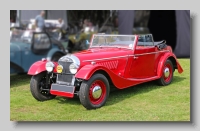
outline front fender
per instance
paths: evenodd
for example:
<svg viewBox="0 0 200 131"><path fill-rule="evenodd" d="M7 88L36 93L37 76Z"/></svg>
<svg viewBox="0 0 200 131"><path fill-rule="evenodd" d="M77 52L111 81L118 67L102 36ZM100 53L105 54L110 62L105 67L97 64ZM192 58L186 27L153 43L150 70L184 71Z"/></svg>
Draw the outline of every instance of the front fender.
<svg viewBox="0 0 200 131"><path fill-rule="evenodd" d="M48 61L44 60L45 61L38 61L36 62L29 68L28 75L36 75L44 71L46 71L46 70L45 66ZM55 68L58 64L55 62L53 62L55 66ZM54 68L53 72L56 72L56 69Z"/></svg>
<svg viewBox="0 0 200 131"><path fill-rule="evenodd" d="M86 80L88 80L96 70L104 68L103 66L95 65L86 65L80 69L76 74L75 77L78 78ZM105 68L104 70L106 70Z"/></svg>
<svg viewBox="0 0 200 131"><path fill-rule="evenodd" d="M83 67L76 73L75 77L78 78L85 80L89 80L92 75L97 71L100 70L106 72L109 76L111 80L115 87L119 88L120 89L126 88L132 86L136 84L141 83L141 81L135 80L126 79L122 77L117 75L113 72L105 67L100 65L87 65Z"/></svg>
<svg viewBox="0 0 200 131"><path fill-rule="evenodd" d="M159 63L158 62L157 74L160 78L162 75L163 68L166 60L170 58L174 59L176 63L178 72L181 73L183 72L183 70L175 55L169 52L170 53L167 53L161 57Z"/></svg>

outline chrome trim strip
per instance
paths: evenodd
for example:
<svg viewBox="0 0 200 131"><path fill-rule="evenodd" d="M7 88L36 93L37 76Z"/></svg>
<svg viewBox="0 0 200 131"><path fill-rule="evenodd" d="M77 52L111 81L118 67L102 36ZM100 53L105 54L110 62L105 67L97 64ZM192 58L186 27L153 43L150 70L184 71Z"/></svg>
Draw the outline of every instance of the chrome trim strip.
<svg viewBox="0 0 200 131"><path fill-rule="evenodd" d="M131 55L129 56L140 56L144 55L155 54L163 52L171 52L168 50L164 51L161 51L148 53L139 54Z"/></svg>
<svg viewBox="0 0 200 131"><path fill-rule="evenodd" d="M112 34L94 34L94 36L137 36L135 35L124 35Z"/></svg>
<svg viewBox="0 0 200 131"><path fill-rule="evenodd" d="M94 61L107 60L111 59L122 58L130 56L128 55L124 56L122 56L114 57L107 58L97 59L87 60L83 60L83 62L89 62Z"/></svg>
<svg viewBox="0 0 200 131"><path fill-rule="evenodd" d="M136 78L128 78L128 80L132 80L136 81L140 80L138 81L142 81L154 79L158 79L160 77L157 76L153 76L155 77L145 78L140 78L142 79Z"/></svg>
<svg viewBox="0 0 200 131"><path fill-rule="evenodd" d="M121 48L131 50L132 50L134 49L129 47L125 47L113 46L92 46L89 48L105 48L103 47L110 48Z"/></svg>
<svg viewBox="0 0 200 131"><path fill-rule="evenodd" d="M115 57L106 58L98 59L87 60L83 60L83 62L88 62L95 61L106 60L113 59L126 57L133 56L139 56L143 55L154 54L162 52L169 52L169 50L165 50L167 51L161 51L148 53L139 54L133 55L128 55Z"/></svg>

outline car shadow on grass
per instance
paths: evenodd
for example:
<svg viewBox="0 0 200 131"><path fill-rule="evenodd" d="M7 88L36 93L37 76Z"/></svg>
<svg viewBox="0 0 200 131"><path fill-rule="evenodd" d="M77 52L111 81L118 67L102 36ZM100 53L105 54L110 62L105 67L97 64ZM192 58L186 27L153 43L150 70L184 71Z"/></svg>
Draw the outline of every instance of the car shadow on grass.
<svg viewBox="0 0 200 131"><path fill-rule="evenodd" d="M185 77L175 76L174 75L172 83L176 84L177 83L182 81L186 79Z"/></svg>
<svg viewBox="0 0 200 131"><path fill-rule="evenodd" d="M109 96L109 98L105 106L109 106L117 103L134 95L136 95L144 93L161 88L163 88L163 86L158 86L156 82L157 81L153 81L149 82L141 84L131 87L124 89L119 90L119 89L112 90ZM70 98L58 97L54 98L59 101L57 102L63 104L69 103L68 104L76 105L80 105L81 104L79 100L78 96L73 97L75 98ZM185 77L175 76L174 75L173 83L178 83L186 79Z"/></svg>
<svg viewBox="0 0 200 131"><path fill-rule="evenodd" d="M71 98L59 97L54 98L59 101L57 102L61 104L66 104L79 105L81 104L78 97Z"/></svg>
<svg viewBox="0 0 200 131"><path fill-rule="evenodd" d="M159 86L156 81L151 81L149 82L143 83L138 85L127 88L121 90L119 89L115 90L112 92L110 94L107 104L104 106L107 106L112 105L124 100L125 99L126 99L135 95L146 93L151 91L154 90L161 88L164 88L164 86ZM174 84L178 83L184 80L185 79L186 79L185 77L175 76L174 75L173 82L171 84L173 83Z"/></svg>
<svg viewBox="0 0 200 131"><path fill-rule="evenodd" d="M29 83L31 79L31 76L24 73L25 74L18 74L10 75L10 88L18 86Z"/></svg>

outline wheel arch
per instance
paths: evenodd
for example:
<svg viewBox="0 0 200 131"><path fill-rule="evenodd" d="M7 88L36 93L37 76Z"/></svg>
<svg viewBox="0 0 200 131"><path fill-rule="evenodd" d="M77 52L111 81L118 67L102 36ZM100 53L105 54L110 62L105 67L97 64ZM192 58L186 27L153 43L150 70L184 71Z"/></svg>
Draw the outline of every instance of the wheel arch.
<svg viewBox="0 0 200 131"><path fill-rule="evenodd" d="M172 56L171 55L168 59L172 62L174 68L174 72L176 68L177 70L177 66L176 59Z"/></svg>
<svg viewBox="0 0 200 131"><path fill-rule="evenodd" d="M53 53L51 57L51 61L56 55L59 55L64 56L65 54L64 53L60 51L57 51Z"/></svg>
<svg viewBox="0 0 200 131"><path fill-rule="evenodd" d="M157 74L160 78L162 75L162 69L166 60L169 60L167 59L171 60L172 63L175 71L176 68L180 74L181 72L182 74L183 70L181 66L176 58L177 57L173 54L171 53L167 53L161 57L160 60L159 65L158 63Z"/></svg>
<svg viewBox="0 0 200 131"><path fill-rule="evenodd" d="M105 71L101 69L97 70L92 74L92 76L96 74L103 74L107 79L109 83L109 85L113 85L112 86L114 85L112 80L108 73Z"/></svg>
<svg viewBox="0 0 200 131"><path fill-rule="evenodd" d="M58 54L64 55L66 54L61 51L57 51L53 53L53 55Z"/></svg>
<svg viewBox="0 0 200 131"><path fill-rule="evenodd" d="M83 83L81 83L80 89L78 93L79 95L79 99L81 103L85 108L89 110L92 109L100 108L105 105L106 102L109 96L110 92L110 84L105 72L101 70L96 71L91 75L91 79L87 81L83 81Z"/></svg>
<svg viewBox="0 0 200 131"><path fill-rule="evenodd" d="M46 71L46 66L45 68L46 62L49 62L46 60L42 61L38 61L32 64L30 68L29 69L27 74L30 75L36 75L44 71ZM57 62L53 62L56 67L58 65ZM56 72L55 68L53 71L54 72Z"/></svg>
<svg viewBox="0 0 200 131"><path fill-rule="evenodd" d="M94 74L98 74L98 73L102 74L108 79L109 83L110 84L114 85L114 84L111 78L112 76L109 75L109 69L108 71L105 67L98 65L92 66L94 65L87 65L83 67L82 67L75 76L76 78L84 80L89 80Z"/></svg>
<svg viewBox="0 0 200 131"><path fill-rule="evenodd" d="M32 95L36 100L40 101L44 101L52 99L56 97L56 96L51 94L50 92L49 94L47 90L50 90L51 86L49 86L48 84L48 88L44 88L44 86L47 87L47 86L45 86L47 81L46 80L48 79L42 77L45 76L46 76L47 73L46 72L48 71L41 71L39 74L35 75L32 76L30 83L30 90ZM41 92L41 89L40 88L46 89ZM41 86L39 86L41 82L42 83L43 83ZM42 93L43 91L47 93ZM49 84L51 85L53 83ZM45 85L44 83L45 82Z"/></svg>
<svg viewBox="0 0 200 131"><path fill-rule="evenodd" d="M57 53L64 55L66 54L58 49L54 48L55 49L50 50L47 55L47 58L52 59L53 56Z"/></svg>
<svg viewBox="0 0 200 131"><path fill-rule="evenodd" d="M96 74L100 74L104 75L107 79L109 83L110 86L111 84L110 88L114 86L115 88L115 86L110 76L106 71L102 69L99 69L95 71L90 75L89 79L90 78ZM82 80L80 81L86 80L83 78L79 78L77 78Z"/></svg>
<svg viewBox="0 0 200 131"><path fill-rule="evenodd" d="M75 74L75 78L88 81L94 73L103 73L106 77L110 83L108 84L112 85L113 83L113 87L115 87L121 89L129 87L134 85L138 83L142 83L140 81L132 80L124 78L116 74L112 71L101 65L87 65L83 67Z"/></svg>
<svg viewBox="0 0 200 131"><path fill-rule="evenodd" d="M158 85L163 86L169 85L172 81L173 80L174 68L172 60L169 58L165 61L165 63L162 68L162 75L157 81Z"/></svg>
<svg viewBox="0 0 200 131"><path fill-rule="evenodd" d="M167 58L171 60L174 67L174 71L176 68L180 74L183 72L183 69L180 64L178 60L177 60L175 55L171 55L173 56L170 56Z"/></svg>

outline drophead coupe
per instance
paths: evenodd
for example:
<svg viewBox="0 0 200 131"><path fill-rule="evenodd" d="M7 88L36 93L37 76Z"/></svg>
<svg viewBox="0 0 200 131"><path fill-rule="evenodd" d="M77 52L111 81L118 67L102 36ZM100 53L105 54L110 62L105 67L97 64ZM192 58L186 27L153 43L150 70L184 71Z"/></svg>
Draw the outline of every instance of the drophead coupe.
<svg viewBox="0 0 200 131"><path fill-rule="evenodd" d="M167 45L165 40L157 42L154 42L151 34L141 35L118 35L96 34L93 36L88 49L80 52L65 55L58 60L58 62L49 61L45 59L34 63L29 69L28 74L32 76L30 84L31 93L36 100L41 101L49 100L54 98L57 96L72 98L76 95L78 95L81 104L87 109L94 109L102 107L106 102L109 96L111 86L119 89L123 89L142 83L155 80L157 81L159 85L165 86L171 83L173 79L173 74L176 68L179 73L184 72L176 57L173 53L171 47Z"/></svg>

